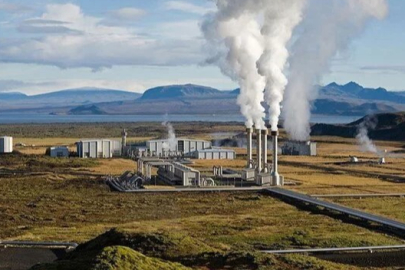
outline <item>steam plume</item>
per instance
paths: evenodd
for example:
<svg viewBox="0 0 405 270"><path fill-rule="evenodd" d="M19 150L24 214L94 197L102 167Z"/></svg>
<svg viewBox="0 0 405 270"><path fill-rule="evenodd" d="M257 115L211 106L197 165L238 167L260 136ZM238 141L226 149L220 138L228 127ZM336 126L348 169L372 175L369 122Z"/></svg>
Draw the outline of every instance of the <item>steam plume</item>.
<svg viewBox="0 0 405 270"><path fill-rule="evenodd" d="M376 118L370 117L366 117L363 122L360 123L358 127L358 132L356 136L357 141L360 146L360 150L364 152L379 153L378 149L377 148L371 139L369 138L368 133L369 129L375 129L376 125L377 125Z"/></svg>
<svg viewBox="0 0 405 270"><path fill-rule="evenodd" d="M242 115L246 118L246 126L250 128L253 124L258 128L266 128L263 119L265 116L265 110L261 104L264 99L263 91L265 86L265 82L263 77L259 75L256 66L256 62L263 52L263 38L260 32L260 26L257 20L258 12L256 11L260 9L259 1L249 0L217 0L217 12L208 16L202 25L202 30L207 41L208 48L211 53L211 57L207 62L213 64L217 64L220 68L223 74L227 75L239 84L240 88L240 94L236 102L240 105Z"/></svg>
<svg viewBox="0 0 405 270"><path fill-rule="evenodd" d="M168 142L163 144L162 148L172 151L176 151L176 147L177 143L175 132L173 125L167 120L166 120L161 124L167 128L167 136ZM165 118L169 117L166 114Z"/></svg>
<svg viewBox="0 0 405 270"><path fill-rule="evenodd" d="M292 49L289 73L289 82L286 89L284 106L285 118L284 126L292 139L299 140L306 140L309 138L310 128L309 123L311 102L315 99L317 94L314 85L318 83L323 74L327 72L332 58L338 54L344 52L347 48L352 40L362 32L368 22L373 18L382 19L386 16L388 9L386 0L310 0L308 10L299 36Z"/></svg>
<svg viewBox="0 0 405 270"><path fill-rule="evenodd" d="M257 67L260 74L266 78L265 99L269 107L269 118L271 127L273 131L277 131L277 127L281 111L281 103L283 99L284 91L288 81L283 72L289 56L287 45L291 38L295 27L302 21L302 13L306 0L274 0L264 8L264 23L261 31L264 37L264 51L257 63Z"/></svg>

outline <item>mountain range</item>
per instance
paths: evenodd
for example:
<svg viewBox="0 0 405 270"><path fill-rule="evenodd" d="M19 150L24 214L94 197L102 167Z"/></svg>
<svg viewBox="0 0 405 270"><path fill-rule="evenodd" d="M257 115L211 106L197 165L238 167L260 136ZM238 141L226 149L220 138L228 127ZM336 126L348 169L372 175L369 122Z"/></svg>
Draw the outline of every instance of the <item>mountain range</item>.
<svg viewBox="0 0 405 270"><path fill-rule="evenodd" d="M162 114L166 113L173 114L229 114L240 113L236 100L240 90L221 91L211 87L189 84L185 85L172 85L157 87L147 90L142 94L120 90L91 88L71 89L31 96L20 93L10 93L0 92L0 112L22 112L64 114ZM332 83L325 86L318 86L318 97L313 103L312 112L318 114L341 115L362 115L370 113L405 111L405 92L394 92L381 88L366 88L354 82L343 85Z"/></svg>

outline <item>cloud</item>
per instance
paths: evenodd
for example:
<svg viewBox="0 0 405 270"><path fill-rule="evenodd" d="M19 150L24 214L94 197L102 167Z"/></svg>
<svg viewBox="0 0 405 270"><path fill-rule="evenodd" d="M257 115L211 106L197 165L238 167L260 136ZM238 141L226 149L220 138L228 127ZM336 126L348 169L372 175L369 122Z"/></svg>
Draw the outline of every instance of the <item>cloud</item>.
<svg viewBox="0 0 405 270"><path fill-rule="evenodd" d="M33 87L45 88L53 85L53 83L51 82L35 82L35 83L16 80L0 80L0 92L21 92L25 89L29 89Z"/></svg>
<svg viewBox="0 0 405 270"><path fill-rule="evenodd" d="M146 11L141 9L133 8L123 8L121 9L115 10L110 13L111 17L118 20L131 21L136 20L146 15Z"/></svg>
<svg viewBox="0 0 405 270"><path fill-rule="evenodd" d="M181 33L172 30L171 35L158 38L138 34L136 28L120 26L111 26L103 24L103 18L94 17L84 14L79 6L72 4L66 4L58 5L46 5L46 12L39 17L24 21L20 24L18 31L32 33L36 33L40 35L14 39L0 39L0 62L30 63L56 66L62 68L69 68L88 67L95 71L118 65L147 65L167 66L195 64L203 60L201 52L202 40L192 37L188 38Z"/></svg>
<svg viewBox="0 0 405 270"><path fill-rule="evenodd" d="M38 19L31 19L29 20L23 21L17 28L18 31L22 33L42 33L53 34L51 33L58 34L68 33L75 34L81 34L82 32L77 30L71 29L70 29L68 25L70 23L66 22L54 20Z"/></svg>
<svg viewBox="0 0 405 270"><path fill-rule="evenodd" d="M166 9L170 10L174 10L201 15L205 15L206 13L211 12L215 10L215 7L213 6L208 7L195 5L184 1L168 1L166 4Z"/></svg>
<svg viewBox="0 0 405 270"><path fill-rule="evenodd" d="M28 12L32 10L30 7L24 5L18 4L13 3L4 1L0 1L0 11L3 11L13 13L23 13Z"/></svg>
<svg viewBox="0 0 405 270"><path fill-rule="evenodd" d="M188 39L186 38L194 37L198 38L202 36L198 20L185 20L183 21L171 22L165 23L159 26L157 30L162 32L162 35L167 36L167 37L175 35L179 38Z"/></svg>
<svg viewBox="0 0 405 270"><path fill-rule="evenodd" d="M373 65L371 66L365 66L361 67L361 70L375 71L388 72L394 72L405 73L405 65Z"/></svg>

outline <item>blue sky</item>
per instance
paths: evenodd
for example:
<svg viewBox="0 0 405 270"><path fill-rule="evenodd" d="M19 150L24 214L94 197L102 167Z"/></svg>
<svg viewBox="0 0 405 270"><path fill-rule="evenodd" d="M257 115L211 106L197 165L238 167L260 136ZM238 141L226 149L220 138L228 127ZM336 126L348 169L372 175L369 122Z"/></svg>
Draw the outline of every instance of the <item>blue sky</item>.
<svg viewBox="0 0 405 270"><path fill-rule="evenodd" d="M61 89L89 86L119 89L141 92L151 87L168 84L194 83L211 86L221 89L232 89L238 86L222 74L216 66L201 66L206 56L202 48L204 42L199 29L199 24L205 13L215 10L214 2L206 0L181 1L107 0L90 1L86 0L63 1L59 0L0 0L0 91L21 91L29 94L33 94ZM405 40L405 0L389 0L390 13L386 20L373 22L367 28L363 35L354 41L348 52L333 61L330 74L324 76L323 83L334 81L341 83L356 81L366 86L375 87L381 86L391 90L405 90L405 54L404 50Z"/></svg>

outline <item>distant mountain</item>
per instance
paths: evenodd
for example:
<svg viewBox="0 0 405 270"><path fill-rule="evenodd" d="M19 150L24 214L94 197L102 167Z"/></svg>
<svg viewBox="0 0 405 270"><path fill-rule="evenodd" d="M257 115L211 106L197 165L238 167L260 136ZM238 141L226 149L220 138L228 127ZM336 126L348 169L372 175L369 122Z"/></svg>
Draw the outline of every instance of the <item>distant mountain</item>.
<svg viewBox="0 0 405 270"><path fill-rule="evenodd" d="M189 84L185 85L172 85L156 87L145 91L143 95L130 92L108 89L94 89L90 88L65 90L33 96L27 96L23 94L14 93L14 97L10 93L9 100L2 99L0 94L0 111L45 113L66 114L70 113L77 114L159 114L169 113L174 114L178 113L187 114L231 114L240 113L240 109L236 102L241 89L222 91L211 87ZM324 86L316 86L319 90L318 98L312 103L312 112L318 114L341 115L364 115L370 113L379 113L405 111L405 92L390 92L383 88L365 88L354 82L343 85L334 83ZM263 106L267 108L264 102Z"/></svg>
<svg viewBox="0 0 405 270"><path fill-rule="evenodd" d="M372 115L369 115L351 123L343 125L323 124L316 124L311 127L311 135L320 136L337 136L344 137L353 138L357 135L358 131L358 126L368 118L372 118L374 123L376 123L375 129L369 130L369 137L373 139L382 140L386 140L405 141L405 112L400 112L398 113L388 113Z"/></svg>
<svg viewBox="0 0 405 270"><path fill-rule="evenodd" d="M184 85L175 85L163 86L150 89L145 92L140 99L143 100L169 99L188 98L192 97L195 98L211 97L224 95L225 93L213 88L209 87L190 84Z"/></svg>
<svg viewBox="0 0 405 270"><path fill-rule="evenodd" d="M0 100L20 100L28 98L29 97L25 94L17 92L0 92Z"/></svg>
<svg viewBox="0 0 405 270"><path fill-rule="evenodd" d="M364 102L366 103L355 101L342 101L330 99L317 99L314 103L312 109L312 113L316 114L339 115L352 115L356 116L361 115L372 112L374 113L383 112L394 112L400 110L400 108L398 108L394 105L388 105L384 103L378 102Z"/></svg>
<svg viewBox="0 0 405 270"><path fill-rule="evenodd" d="M0 93L0 111L36 109L67 107L71 107L104 102L109 102L129 100L134 100L140 97L142 94L118 90L110 89L88 88L81 88L79 89L69 89L48 93L30 96L19 93Z"/></svg>
<svg viewBox="0 0 405 270"><path fill-rule="evenodd" d="M110 101L133 100L139 98L142 94L119 90L109 89L87 88L81 88L79 89L74 89L62 90L54 92L31 96L29 96L30 101L37 102L54 102L73 103L77 103L81 104L86 103L94 103Z"/></svg>
<svg viewBox="0 0 405 270"><path fill-rule="evenodd" d="M330 84L321 88L320 91L320 97L324 96L329 97L337 96L341 99L343 98L356 99L378 101L385 101L403 104L405 104L405 98L404 94L397 92L390 92L383 88L375 88L377 89L369 88L365 88L358 84L354 82L349 83L344 85L339 85L335 83Z"/></svg>

